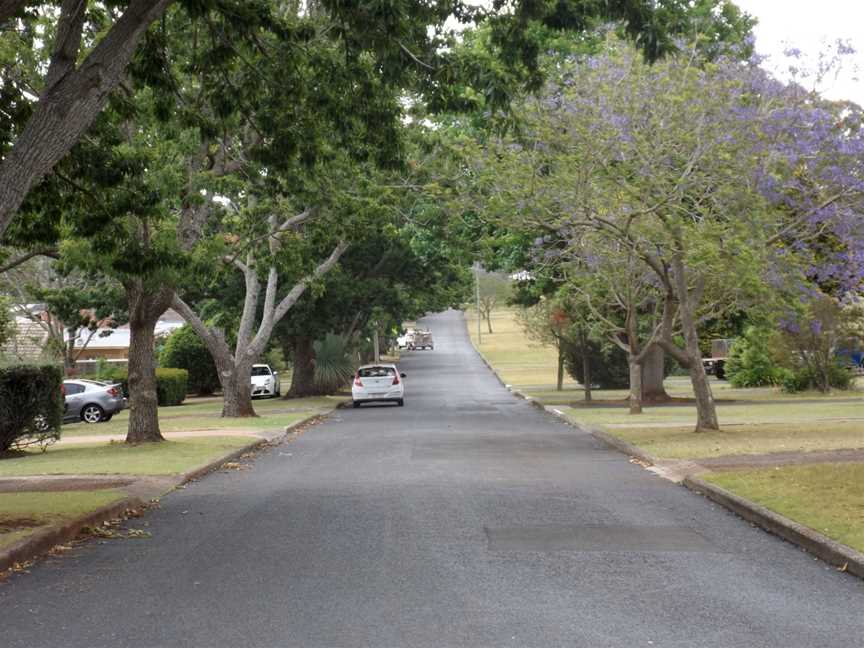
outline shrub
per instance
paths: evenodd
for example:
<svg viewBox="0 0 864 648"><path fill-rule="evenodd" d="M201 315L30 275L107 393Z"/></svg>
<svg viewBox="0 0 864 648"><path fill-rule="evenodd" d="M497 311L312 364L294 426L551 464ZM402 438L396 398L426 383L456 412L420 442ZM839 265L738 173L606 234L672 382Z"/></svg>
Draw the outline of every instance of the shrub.
<svg viewBox="0 0 864 648"><path fill-rule="evenodd" d="M736 388L778 385L786 378L788 373L778 366L772 357L770 343L773 333L769 330L760 327L750 326L745 330L744 334L733 342L728 358L725 364L725 374L731 385Z"/></svg>
<svg viewBox="0 0 864 648"><path fill-rule="evenodd" d="M172 333L167 339L159 355L159 364L165 368L177 368L187 370L189 376L188 383L190 391L202 395L212 394L220 387L220 383L215 363L205 344L190 326L185 325Z"/></svg>
<svg viewBox="0 0 864 648"><path fill-rule="evenodd" d="M167 368L160 368L156 370L157 382L157 392L158 402L160 406L174 406L182 404L185 399L187 393L189 372L185 369Z"/></svg>
<svg viewBox="0 0 864 648"><path fill-rule="evenodd" d="M610 344L599 344L590 340L587 345L587 350L592 384L602 389L623 389L629 387L629 367L626 354L619 348ZM565 360L565 366L568 374L580 383L584 385L582 355L582 347L574 344L565 344L564 348Z"/></svg>
<svg viewBox="0 0 864 648"><path fill-rule="evenodd" d="M355 368L351 346L348 338L330 333L322 340L314 342L315 363L314 378L315 385L321 392L326 394L333 393L352 380Z"/></svg>
<svg viewBox="0 0 864 648"><path fill-rule="evenodd" d="M782 383L783 390L792 393L814 389L824 390L826 382L826 376L817 374L811 367L805 365L793 370L786 370ZM849 368L838 364L827 366L827 383L830 388L844 390L851 389L854 383L854 374Z"/></svg>
<svg viewBox="0 0 864 648"><path fill-rule="evenodd" d="M8 367L0 368L0 452L35 444L44 445L59 439L63 413L62 370L56 366L13 365Z"/></svg>
<svg viewBox="0 0 864 648"><path fill-rule="evenodd" d="M185 369L163 368L157 368L156 372L158 405L163 406L174 406L182 404L187 393L188 373ZM116 369L110 372L106 380L120 384L124 395L129 398L128 375L127 369Z"/></svg>

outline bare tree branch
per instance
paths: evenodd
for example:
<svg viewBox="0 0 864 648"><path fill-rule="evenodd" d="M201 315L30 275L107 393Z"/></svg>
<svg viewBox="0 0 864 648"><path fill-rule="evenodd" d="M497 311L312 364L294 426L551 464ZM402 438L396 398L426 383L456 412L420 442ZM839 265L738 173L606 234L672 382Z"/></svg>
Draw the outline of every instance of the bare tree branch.
<svg viewBox="0 0 864 648"><path fill-rule="evenodd" d="M56 248L50 247L52 248L44 248L28 252L7 262L2 266L0 266L0 275L21 265L32 258L39 256L44 256L52 258L59 258L59 254Z"/></svg>
<svg viewBox="0 0 864 648"><path fill-rule="evenodd" d="M57 83L61 79L74 70L80 46L87 2L86 0L63 0L53 49L43 91L47 94Z"/></svg>

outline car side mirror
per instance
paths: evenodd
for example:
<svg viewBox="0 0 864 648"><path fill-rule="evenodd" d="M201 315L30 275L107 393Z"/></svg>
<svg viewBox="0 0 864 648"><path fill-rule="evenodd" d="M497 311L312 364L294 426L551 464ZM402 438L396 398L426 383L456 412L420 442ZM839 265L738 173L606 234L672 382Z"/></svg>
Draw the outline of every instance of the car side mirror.
<svg viewBox="0 0 864 648"><path fill-rule="evenodd" d="M400 373L400 376L403 378L407 377L405 373Z"/></svg>

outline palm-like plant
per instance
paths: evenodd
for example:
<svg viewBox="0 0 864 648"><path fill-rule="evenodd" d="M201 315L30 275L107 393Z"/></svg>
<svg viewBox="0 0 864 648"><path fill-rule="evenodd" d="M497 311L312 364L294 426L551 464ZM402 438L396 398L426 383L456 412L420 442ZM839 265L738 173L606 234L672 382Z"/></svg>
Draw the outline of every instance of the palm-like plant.
<svg viewBox="0 0 864 648"><path fill-rule="evenodd" d="M347 337L336 334L330 333L322 340L316 341L313 346L315 354L315 363L314 380L317 388L326 393L333 393L350 382L353 377L356 367L354 361L350 341Z"/></svg>

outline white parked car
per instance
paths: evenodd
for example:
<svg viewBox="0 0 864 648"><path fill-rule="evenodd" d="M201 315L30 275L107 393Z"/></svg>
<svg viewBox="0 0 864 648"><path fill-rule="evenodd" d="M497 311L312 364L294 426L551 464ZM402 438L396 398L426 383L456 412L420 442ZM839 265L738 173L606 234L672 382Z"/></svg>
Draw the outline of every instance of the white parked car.
<svg viewBox="0 0 864 648"><path fill-rule="evenodd" d="M252 368L251 377L252 397L261 397L266 396L273 397L277 397L281 395L281 387L278 372L272 370L270 366L266 364L255 364Z"/></svg>
<svg viewBox="0 0 864 648"><path fill-rule="evenodd" d="M352 386L353 407L358 408L362 403L373 402L395 402L400 406L404 406L404 373L400 373L395 364L375 364L362 366L358 369Z"/></svg>

